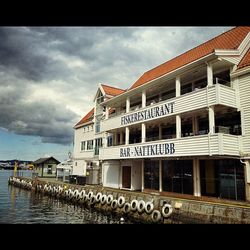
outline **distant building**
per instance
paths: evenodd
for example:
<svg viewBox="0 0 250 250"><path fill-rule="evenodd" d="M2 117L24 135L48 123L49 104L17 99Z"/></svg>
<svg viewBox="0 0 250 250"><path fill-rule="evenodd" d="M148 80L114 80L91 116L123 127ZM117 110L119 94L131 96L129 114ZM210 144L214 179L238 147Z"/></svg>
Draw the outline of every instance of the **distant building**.
<svg viewBox="0 0 250 250"><path fill-rule="evenodd" d="M48 157L46 158L40 158L33 163L35 168L34 168L36 172L37 172L39 177L56 177L56 169L58 163L59 165L60 161L59 161L53 157Z"/></svg>
<svg viewBox="0 0 250 250"><path fill-rule="evenodd" d="M64 182L69 182L69 178L72 173L73 169L73 161L70 159L67 160L62 162L57 165L56 169L57 175L56 173L57 177L56 176L57 180L60 180Z"/></svg>

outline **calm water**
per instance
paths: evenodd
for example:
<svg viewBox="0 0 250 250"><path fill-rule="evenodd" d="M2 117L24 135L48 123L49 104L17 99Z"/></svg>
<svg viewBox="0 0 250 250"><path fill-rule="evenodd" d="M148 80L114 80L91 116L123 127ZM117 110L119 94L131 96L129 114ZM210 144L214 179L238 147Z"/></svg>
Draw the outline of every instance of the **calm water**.
<svg viewBox="0 0 250 250"><path fill-rule="evenodd" d="M55 199L38 193L31 192L31 191L8 185L9 176L13 174L13 170L0 170L0 223L17 224L32 224L61 223L70 224L74 223L81 224L117 224L119 218L109 217L93 210L91 211L87 209L61 201ZM31 176L31 171L23 171L18 174L29 177Z"/></svg>

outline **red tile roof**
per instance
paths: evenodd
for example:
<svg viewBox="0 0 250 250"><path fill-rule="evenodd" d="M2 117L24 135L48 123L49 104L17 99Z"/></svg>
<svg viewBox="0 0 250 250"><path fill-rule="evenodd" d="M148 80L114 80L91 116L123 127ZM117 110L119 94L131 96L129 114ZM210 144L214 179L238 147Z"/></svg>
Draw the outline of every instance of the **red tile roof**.
<svg viewBox="0 0 250 250"><path fill-rule="evenodd" d="M174 58L146 72L129 88L133 89L150 81L172 71L181 67L196 60L212 53L216 49L235 49L239 46L250 30L250 26L237 27L230 30L202 44Z"/></svg>
<svg viewBox="0 0 250 250"><path fill-rule="evenodd" d="M133 89L146 83L165 74L177 69L185 65L201 58L214 52L215 49L226 49L224 50L232 49L237 49L250 30L250 26L241 26L232 29L204 43L176 57L148 71L143 74L129 89ZM116 96L122 94L128 90L121 89L103 84L101 84L104 91L107 95ZM75 126L78 126L93 120L94 107L90 112L79 121ZM239 64L238 69L242 68L246 66L250 65L250 48ZM112 110L109 111L112 112Z"/></svg>
<svg viewBox="0 0 250 250"><path fill-rule="evenodd" d="M242 68L250 65L250 48L246 53L245 55L240 62L237 69L241 69Z"/></svg>
<svg viewBox="0 0 250 250"><path fill-rule="evenodd" d="M91 111L88 112L75 126L75 127L83 124L93 120L94 110L94 108L92 108Z"/></svg>
<svg viewBox="0 0 250 250"><path fill-rule="evenodd" d="M102 87L104 91L107 95L116 96L121 94L125 92L125 90L123 89L118 88L110 86L103 84L101 84Z"/></svg>
<svg viewBox="0 0 250 250"><path fill-rule="evenodd" d="M107 95L115 96L123 93L124 91L125 93L125 90L110 86L103 84L101 84L103 89ZM84 125L83 124L93 120L94 111L94 107L92 110L87 113L88 114L84 116L75 126L75 127L80 125Z"/></svg>

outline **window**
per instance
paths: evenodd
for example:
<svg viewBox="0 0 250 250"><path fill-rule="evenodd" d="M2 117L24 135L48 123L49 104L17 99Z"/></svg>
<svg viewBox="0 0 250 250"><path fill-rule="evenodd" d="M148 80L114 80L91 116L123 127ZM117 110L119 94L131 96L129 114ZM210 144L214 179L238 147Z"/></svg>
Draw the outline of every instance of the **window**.
<svg viewBox="0 0 250 250"><path fill-rule="evenodd" d="M93 148L93 140L88 140L87 143L87 150L92 150Z"/></svg>
<svg viewBox="0 0 250 250"><path fill-rule="evenodd" d="M52 174L52 165L48 165L47 170L47 174Z"/></svg>
<svg viewBox="0 0 250 250"><path fill-rule="evenodd" d="M162 177L163 189L164 191L173 192L184 194L193 194L193 161L191 160L185 160L171 161L163 160L162 163L162 172L163 170Z"/></svg>
<svg viewBox="0 0 250 250"><path fill-rule="evenodd" d="M99 155L99 148L103 147L102 146L102 138L99 138L95 139L95 155Z"/></svg>
<svg viewBox="0 0 250 250"><path fill-rule="evenodd" d="M96 127L95 125L96 130L95 128L96 132L95 130L96 133L100 132L100 121L96 121Z"/></svg>
<svg viewBox="0 0 250 250"><path fill-rule="evenodd" d="M85 150L86 142L87 141L82 141L81 144L81 151L84 151Z"/></svg>
<svg viewBox="0 0 250 250"><path fill-rule="evenodd" d="M99 96L97 99L97 103L99 104L104 101L104 97L101 92Z"/></svg>
<svg viewBox="0 0 250 250"><path fill-rule="evenodd" d="M113 146L113 135L111 135L107 137L107 145L108 147Z"/></svg>
<svg viewBox="0 0 250 250"><path fill-rule="evenodd" d="M207 196L217 197L226 199L239 200L245 200L245 184L244 167L239 160L227 159L228 160L222 159L224 160L200 160L200 165L201 187L201 194Z"/></svg>
<svg viewBox="0 0 250 250"><path fill-rule="evenodd" d="M102 147L102 138L98 138L94 141L96 141L96 147Z"/></svg>
<svg viewBox="0 0 250 250"><path fill-rule="evenodd" d="M146 189L150 189L159 190L159 160L145 160L144 163L144 188Z"/></svg>

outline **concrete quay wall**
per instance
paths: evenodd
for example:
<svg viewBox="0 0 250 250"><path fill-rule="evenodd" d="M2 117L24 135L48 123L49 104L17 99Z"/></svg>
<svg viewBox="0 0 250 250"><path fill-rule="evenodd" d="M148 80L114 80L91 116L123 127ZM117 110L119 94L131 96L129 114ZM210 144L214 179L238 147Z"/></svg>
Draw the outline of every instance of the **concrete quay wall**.
<svg viewBox="0 0 250 250"><path fill-rule="evenodd" d="M215 224L250 224L250 203L233 204L220 202L212 202L178 198L164 196L154 193L145 193L119 189L108 188L96 185L80 185L70 184L48 179L33 179L21 177L10 177L9 184L28 189L35 192L40 192L46 195L52 196L56 199L63 199L70 203L72 203L89 208L98 210L106 214L113 214L127 221L131 221L137 223L181 224L186 223L194 224L198 223Z"/></svg>

